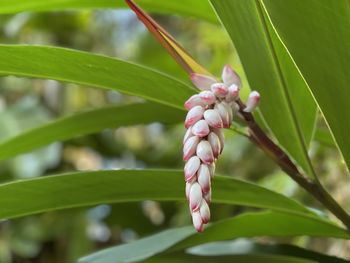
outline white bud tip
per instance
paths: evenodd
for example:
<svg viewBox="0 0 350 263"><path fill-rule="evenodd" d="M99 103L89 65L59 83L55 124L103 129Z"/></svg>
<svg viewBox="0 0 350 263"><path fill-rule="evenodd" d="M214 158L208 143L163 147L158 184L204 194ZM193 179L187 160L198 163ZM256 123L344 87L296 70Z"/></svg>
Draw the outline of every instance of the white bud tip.
<svg viewBox="0 0 350 263"><path fill-rule="evenodd" d="M192 127L192 133L200 137L204 137L208 135L210 131L207 122L204 120L199 120L199 121L195 123Z"/></svg>
<svg viewBox="0 0 350 263"><path fill-rule="evenodd" d="M220 98L224 98L228 93L228 88L224 85L226 84L220 83L214 83L211 87L212 92L218 97Z"/></svg>
<svg viewBox="0 0 350 263"><path fill-rule="evenodd" d="M203 115L205 120L209 126L213 127L214 128L222 128L223 126L223 122L221 117L220 116L219 112L215 109L209 109L205 111Z"/></svg>
<svg viewBox="0 0 350 263"><path fill-rule="evenodd" d="M196 183L193 183L190 189L189 198L190 205L191 211L198 211L203 198L202 195L202 190L199 184L195 182Z"/></svg>
<svg viewBox="0 0 350 263"><path fill-rule="evenodd" d="M201 215L199 211L196 211L192 213L192 219L193 225L197 231L198 232L203 232L204 228L204 227Z"/></svg>
<svg viewBox="0 0 350 263"><path fill-rule="evenodd" d="M209 142L205 140L201 140L203 141L200 141L197 147L196 152L197 155L204 164L210 164L214 161L214 157L213 152L211 146Z"/></svg>
<svg viewBox="0 0 350 263"><path fill-rule="evenodd" d="M185 165L184 170L185 176L185 180L188 182L192 180L196 175L196 173L200 166L200 159L196 156L192 156L187 162Z"/></svg>
<svg viewBox="0 0 350 263"><path fill-rule="evenodd" d="M247 112L251 112L258 106L260 99L260 94L256 91L252 91L249 95L246 105L246 108L242 111Z"/></svg>
<svg viewBox="0 0 350 263"><path fill-rule="evenodd" d="M198 89L203 90L210 90L210 88L212 84L217 82L216 79L210 76L205 75L196 73L192 73L190 76L192 82Z"/></svg>
<svg viewBox="0 0 350 263"><path fill-rule="evenodd" d="M222 74L222 78L225 85L229 86L233 84L237 85L237 86L240 90L241 86L241 81L239 76L238 75L231 66L227 64L227 65L224 66Z"/></svg>

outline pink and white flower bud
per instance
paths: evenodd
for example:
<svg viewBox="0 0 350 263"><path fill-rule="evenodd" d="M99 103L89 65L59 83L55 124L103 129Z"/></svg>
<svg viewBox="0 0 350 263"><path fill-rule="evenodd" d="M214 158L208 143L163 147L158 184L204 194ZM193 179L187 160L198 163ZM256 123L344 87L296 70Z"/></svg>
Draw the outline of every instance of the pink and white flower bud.
<svg viewBox="0 0 350 263"><path fill-rule="evenodd" d="M196 150L196 154L204 164L210 164L214 161L214 157L213 152L211 146L209 142L205 140L203 140L199 142L199 143Z"/></svg>
<svg viewBox="0 0 350 263"><path fill-rule="evenodd" d="M222 128L223 126L223 122L218 111L214 109L209 109L204 112L204 118L208 125L214 128Z"/></svg>
<svg viewBox="0 0 350 263"><path fill-rule="evenodd" d="M192 96L184 103L184 107L188 110L189 110L194 107L197 106L203 106L203 108L206 104L201 98L198 94Z"/></svg>
<svg viewBox="0 0 350 263"><path fill-rule="evenodd" d="M195 182L196 183L193 183L190 189L189 197L190 207L190 208L193 212L199 210L200 206L201 203L203 198L202 195L202 190L199 184Z"/></svg>
<svg viewBox="0 0 350 263"><path fill-rule="evenodd" d="M220 155L222 153L224 146L224 135L222 130L220 129L213 129L213 131L218 137L220 141L221 149Z"/></svg>
<svg viewBox="0 0 350 263"><path fill-rule="evenodd" d="M185 180L188 182L192 180L195 177L198 170L200 166L200 161L199 157L195 156L194 156L190 158L185 165L184 170L185 176Z"/></svg>
<svg viewBox="0 0 350 263"><path fill-rule="evenodd" d="M203 232L204 228L202 219L201 215L199 211L194 211L196 212L192 212L192 221L193 225L197 231L198 232Z"/></svg>
<svg viewBox="0 0 350 263"><path fill-rule="evenodd" d="M210 132L208 136L208 142L210 143L213 153L213 154L216 159L220 155L221 149L221 145L220 140L216 133L212 132Z"/></svg>
<svg viewBox="0 0 350 263"><path fill-rule="evenodd" d="M210 188L209 192L204 195L204 199L209 205L211 203L212 195L211 189Z"/></svg>
<svg viewBox="0 0 350 263"><path fill-rule="evenodd" d="M239 76L238 75L231 66L227 64L227 65L224 66L222 74L222 78L225 85L229 86L233 84L236 84L239 89L241 88L241 81Z"/></svg>
<svg viewBox="0 0 350 263"><path fill-rule="evenodd" d="M213 162L213 163L208 165L209 170L211 178L213 178L215 174L215 162Z"/></svg>
<svg viewBox="0 0 350 263"><path fill-rule="evenodd" d="M186 182L186 187L185 192L186 190L186 197L188 201L189 199L190 190L191 188L193 183L191 182Z"/></svg>
<svg viewBox="0 0 350 263"><path fill-rule="evenodd" d="M209 128L208 123L204 120L199 120L199 121L195 123L192 127L192 133L197 136L202 137L204 137L208 135L210 131Z"/></svg>
<svg viewBox="0 0 350 263"><path fill-rule="evenodd" d="M228 93L228 88L222 83L214 83L211 87L212 92L219 98L225 98Z"/></svg>
<svg viewBox="0 0 350 263"><path fill-rule="evenodd" d="M202 163L197 173L197 180L202 189L203 194L204 193L208 193L210 191L211 185L211 177L209 169L207 165L203 164Z"/></svg>
<svg viewBox="0 0 350 263"><path fill-rule="evenodd" d="M192 136L192 137L188 139L184 145L183 150L183 160L186 161L195 154L197 146L200 140L201 139L197 136Z"/></svg>
<svg viewBox="0 0 350 263"><path fill-rule="evenodd" d="M207 90L208 91L203 91L198 94L199 96L202 100L203 101L209 105L213 104L214 102L215 104L216 98L215 94L211 91Z"/></svg>
<svg viewBox="0 0 350 263"><path fill-rule="evenodd" d="M191 126L201 119L202 119L204 113L204 109L203 107L198 105L199 106L193 106L195 107L191 108L187 114L185 122L185 127L187 128Z"/></svg>
<svg viewBox="0 0 350 263"><path fill-rule="evenodd" d="M226 101L229 102L233 101L239 98L239 89L237 85L235 84L233 84L228 87L228 93L226 97Z"/></svg>
<svg viewBox="0 0 350 263"><path fill-rule="evenodd" d="M246 104L246 108L242 111L247 112L251 112L258 106L260 99L260 94L256 91L252 91L249 96Z"/></svg>
<svg viewBox="0 0 350 263"><path fill-rule="evenodd" d="M184 136L183 143L184 145L185 143L190 137L194 136L194 135L191 130L192 130L192 127L189 127L186 132Z"/></svg>
<svg viewBox="0 0 350 263"><path fill-rule="evenodd" d="M198 89L203 90L210 90L212 84L216 83L217 81L216 79L210 76L205 75L197 73L192 73L190 77L192 82Z"/></svg>
<svg viewBox="0 0 350 263"><path fill-rule="evenodd" d="M210 210L208 205L206 201L204 200L202 200L202 201L199 212L200 212L201 217L204 224L207 224L209 222L210 218Z"/></svg>
<svg viewBox="0 0 350 263"><path fill-rule="evenodd" d="M222 101L222 102L215 105L215 109L219 114L220 118L222 119L223 127L225 128L229 128L231 124L232 120L232 117L230 118L232 115L232 111L228 104L226 102ZM217 126L216 128L218 128Z"/></svg>

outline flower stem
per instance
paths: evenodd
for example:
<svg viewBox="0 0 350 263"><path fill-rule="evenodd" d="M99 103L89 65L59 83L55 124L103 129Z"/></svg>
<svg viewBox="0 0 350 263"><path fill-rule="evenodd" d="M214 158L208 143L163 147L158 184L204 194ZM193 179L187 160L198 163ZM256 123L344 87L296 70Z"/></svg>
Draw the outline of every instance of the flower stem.
<svg viewBox="0 0 350 263"><path fill-rule="evenodd" d="M239 99L238 103L240 107L240 111L249 130L249 139L260 148L271 158L275 161L286 174L303 188L322 204L345 225L348 231L350 231L350 216L336 201L326 190L318 180L314 180L303 175L285 152L269 138L256 122L252 114L250 113L243 112L245 105Z"/></svg>

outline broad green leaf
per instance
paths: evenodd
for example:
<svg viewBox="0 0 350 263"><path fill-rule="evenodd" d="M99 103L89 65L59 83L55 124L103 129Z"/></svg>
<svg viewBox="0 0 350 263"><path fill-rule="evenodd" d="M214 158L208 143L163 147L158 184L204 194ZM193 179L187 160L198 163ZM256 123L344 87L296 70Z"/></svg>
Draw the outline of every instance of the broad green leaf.
<svg viewBox="0 0 350 263"><path fill-rule="evenodd" d="M139 201L147 199L164 201L168 200L185 200L184 187L184 177L182 171L158 170L119 170L111 171L83 172L37 178L28 180L11 182L0 185L0 219L9 218L58 209L86 206L104 203ZM299 203L282 195L250 183L226 177L217 176L213 183L213 202L220 203L245 205L262 208L266 208L311 216L316 216Z"/></svg>
<svg viewBox="0 0 350 263"><path fill-rule="evenodd" d="M297 0L275 1L267 0L263 2L278 33L298 66L309 86L316 100L343 155L348 167L350 167L350 140L349 131L350 113L349 108L350 88L349 90L350 76L349 72L350 64L350 8L348 0L324 1L311 0L309 1Z"/></svg>
<svg viewBox="0 0 350 263"><path fill-rule="evenodd" d="M249 263L253 262L266 263L315 263L318 261L314 261L295 257L289 256L278 255L268 254L258 254L254 253L250 254L243 254L228 256L197 256L189 255L182 253L172 253L154 257L142 262L147 263L161 263L165 262L170 263L194 263L198 262L199 263L203 262L208 263L226 263L224 262L230 263L234 262L235 263Z"/></svg>
<svg viewBox="0 0 350 263"><path fill-rule="evenodd" d="M260 213L247 213L225 220L210 224L203 233L199 234L195 233L193 226L167 230L155 235L138 240L134 242L106 249L83 258L78 262L85 263L132 262L146 259L154 255L167 251L176 251L202 244L215 241L232 239L240 237L271 236L296 236L300 235L319 236L331 236L341 238L350 238L349 234L333 225L316 219L278 212L264 212Z"/></svg>
<svg viewBox="0 0 350 263"><path fill-rule="evenodd" d="M0 160L6 159L22 153L30 151L34 149L56 141L61 141L73 138L79 136L85 135L100 131L104 129L137 124L147 124L153 122L159 122L167 124L174 124L182 121L184 117L184 112L175 108L170 107L154 103L141 103L123 106L111 106L92 110L55 120L46 124L24 132L16 136L0 142Z"/></svg>
<svg viewBox="0 0 350 263"><path fill-rule="evenodd" d="M214 242L194 247L188 249L187 252L192 255L202 256L237 255L255 254L264 255L279 255L292 256L296 258L300 258L312 260L314 262L341 263L349 262L340 258L326 255L302 248L296 246L284 244L268 244L258 243L251 241L247 239L240 239L233 241L228 241Z"/></svg>
<svg viewBox="0 0 350 263"><path fill-rule="evenodd" d="M194 89L179 81L171 77L156 71L134 64L120 60L90 53L60 48L40 46L12 45L0 45L0 75L13 75L21 77L28 77L50 79L101 88L116 90L127 94L141 97L153 101L178 108L183 110L183 104L189 97L195 93Z"/></svg>
<svg viewBox="0 0 350 263"><path fill-rule="evenodd" d="M210 0L213 6L230 36L237 50L249 82L251 88L258 90L261 94L261 100L260 109L267 123L279 142L292 156L297 162L308 174L312 176L313 172L307 153L308 146L311 140L315 122L316 112L316 106L305 82L287 51L272 28L261 7L258 1L252 0L243 1L237 0Z"/></svg>
<svg viewBox="0 0 350 263"><path fill-rule="evenodd" d="M48 0L44 1L40 0L0 0L0 14L6 14L27 11L50 11L70 9L87 9L106 8L110 9L123 8L127 7L124 0ZM177 14L196 17L204 19L210 22L216 23L218 22L216 17L207 1L199 0L193 0L189 1L185 0L170 1L148 0L138 0L137 2L147 10L150 11L158 12L169 14Z"/></svg>

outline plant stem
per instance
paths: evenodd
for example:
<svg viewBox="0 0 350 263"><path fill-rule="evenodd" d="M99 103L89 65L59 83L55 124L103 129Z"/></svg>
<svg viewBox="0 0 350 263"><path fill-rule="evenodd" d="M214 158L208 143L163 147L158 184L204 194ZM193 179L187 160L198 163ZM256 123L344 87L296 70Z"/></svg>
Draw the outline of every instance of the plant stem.
<svg viewBox="0 0 350 263"><path fill-rule="evenodd" d="M325 189L319 181L311 179L302 174L284 151L269 138L256 122L252 114L250 113L243 112L245 105L239 99L238 103L240 107L240 112L243 117L246 124L249 128L250 140L260 148L271 158L275 161L286 174L303 188L322 204L345 225L348 231L350 231L350 216L336 201Z"/></svg>

